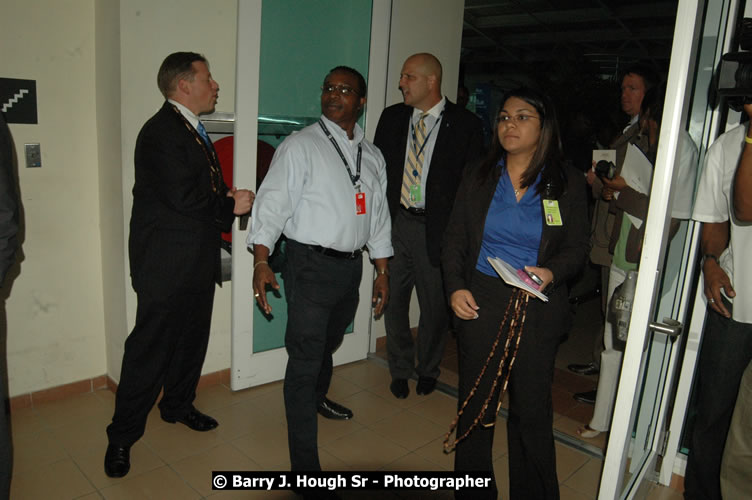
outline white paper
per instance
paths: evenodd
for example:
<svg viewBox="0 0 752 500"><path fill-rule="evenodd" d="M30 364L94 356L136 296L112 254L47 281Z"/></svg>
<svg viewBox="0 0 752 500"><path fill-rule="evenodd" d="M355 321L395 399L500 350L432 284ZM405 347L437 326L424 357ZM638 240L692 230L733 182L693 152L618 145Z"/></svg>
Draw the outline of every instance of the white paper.
<svg viewBox="0 0 752 500"><path fill-rule="evenodd" d="M636 191L642 194L649 195L653 173L653 166L641 150L636 146L630 143L627 147L627 150L621 173L627 185ZM636 217L626 214L630 221L639 230L644 221Z"/></svg>
<svg viewBox="0 0 752 500"><path fill-rule="evenodd" d="M487 257L487 259L493 268L506 283L510 285L524 290L532 294L545 302L549 300L547 296L521 280L517 274L517 270L508 263L497 257Z"/></svg>
<svg viewBox="0 0 752 500"><path fill-rule="evenodd" d="M606 149L604 150L593 150L593 163L597 164L598 161L603 160L609 161L615 164L616 162L616 149Z"/></svg>

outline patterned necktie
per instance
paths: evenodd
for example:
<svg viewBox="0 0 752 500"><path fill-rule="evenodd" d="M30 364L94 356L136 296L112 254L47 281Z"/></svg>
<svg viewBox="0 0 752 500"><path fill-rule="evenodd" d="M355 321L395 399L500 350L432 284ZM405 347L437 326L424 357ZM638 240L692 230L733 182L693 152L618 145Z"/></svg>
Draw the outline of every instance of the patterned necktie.
<svg viewBox="0 0 752 500"><path fill-rule="evenodd" d="M408 155L403 174L403 181L401 195L401 203L406 207L410 207L423 200L423 195L420 188L423 162L424 160L424 148L426 140L426 132L425 119L428 113L423 113L416 127L414 127L412 146L408 151Z"/></svg>
<svg viewBox="0 0 752 500"><path fill-rule="evenodd" d="M197 126L197 130L199 134L206 144L207 146L211 144L210 138L209 137L202 122L199 121Z"/></svg>

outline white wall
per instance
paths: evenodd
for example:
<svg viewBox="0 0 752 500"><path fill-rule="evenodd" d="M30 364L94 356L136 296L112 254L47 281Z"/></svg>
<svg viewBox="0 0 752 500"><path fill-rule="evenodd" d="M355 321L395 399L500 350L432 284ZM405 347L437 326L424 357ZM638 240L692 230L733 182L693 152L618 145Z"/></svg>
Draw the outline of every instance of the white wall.
<svg viewBox="0 0 752 500"><path fill-rule="evenodd" d="M156 78L159 65L168 54L177 51L192 51L206 55L213 76L220 86L217 111L234 111L237 0L159 0L128 0L120 2L120 40L122 87L122 176L125 242L127 238L132 200L131 191L134 177L133 156L137 134L146 120L158 110L164 100L157 87ZM230 364L230 284L226 283L224 287L217 289L210 342L203 373L209 373L228 368ZM108 361L108 373L114 380L119 380L124 342L134 323L136 308L136 298L128 277L125 281L127 310L127 331L118 332L107 339Z"/></svg>
<svg viewBox="0 0 752 500"><path fill-rule="evenodd" d="M0 30L0 76L36 80L38 99L38 125L10 124L18 158L23 160L23 143L40 142L43 167L31 169L19 164L21 200L25 215L24 258L6 304L8 330L7 345L9 392L12 396L101 375L106 369L104 342L103 290L100 224L98 127L106 126L107 115L97 113L95 59L94 0L3 0Z"/></svg>

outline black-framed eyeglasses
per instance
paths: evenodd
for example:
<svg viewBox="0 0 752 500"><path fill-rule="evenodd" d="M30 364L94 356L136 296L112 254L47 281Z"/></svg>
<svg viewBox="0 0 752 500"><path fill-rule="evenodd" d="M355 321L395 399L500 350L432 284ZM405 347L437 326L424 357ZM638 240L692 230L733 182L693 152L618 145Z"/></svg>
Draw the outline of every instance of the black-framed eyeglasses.
<svg viewBox="0 0 752 500"><path fill-rule="evenodd" d="M332 93L336 92L342 94L340 95L347 96L352 95L359 96L359 92L351 87L343 85L325 85L321 87L322 93Z"/></svg>

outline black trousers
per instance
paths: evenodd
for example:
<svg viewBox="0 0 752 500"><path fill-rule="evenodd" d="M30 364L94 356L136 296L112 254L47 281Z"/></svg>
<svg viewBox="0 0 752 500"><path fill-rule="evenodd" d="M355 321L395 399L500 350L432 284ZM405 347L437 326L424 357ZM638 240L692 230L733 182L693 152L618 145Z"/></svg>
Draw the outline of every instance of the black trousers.
<svg viewBox="0 0 752 500"><path fill-rule="evenodd" d="M548 304L531 297L528 303L524 328L508 385L510 404L507 426L509 461L510 495L511 500L558 499L559 494L552 424L553 414L551 391L555 356L567 323L568 306L564 289L554 291ZM477 320L459 320L458 337L459 371L459 406L465 401L486 361L496 337L513 290L500 279L475 271L470 289L479 307ZM456 448L455 471L485 471L493 474L492 447L495 427L478 426ZM489 364L476 393L465 409L457 427L457 436L461 436L473 423L491 389L503 351L507 333L506 329L502 334L494 357ZM496 499L499 493L495 486L487 491L458 492L455 498ZM485 423L495 422L500 383L488 407Z"/></svg>
<svg viewBox="0 0 752 500"><path fill-rule="evenodd" d="M320 471L317 441L317 405L327 394L332 375L332 354L342 342L347 326L354 320L359 298L358 289L362 273L362 258L350 260L322 255L295 241L287 240L287 260L283 274L288 311L288 319L285 336L285 342L288 358L283 389L288 429L288 442L292 470Z"/></svg>
<svg viewBox="0 0 752 500"><path fill-rule="evenodd" d="M409 378L415 370L419 376L438 378L449 329L449 308L445 297L440 267L430 264L426 247L425 217L413 215L400 208L395 217L392 232L394 255L390 262L390 300L384 313L389 367L392 378ZM415 288L420 308L420 315L416 347L410 330L409 311L413 287Z"/></svg>
<svg viewBox="0 0 752 500"><path fill-rule="evenodd" d="M692 433L690 449L685 474L685 499L721 499L720 480L720 471L723 452L733 413L742 376L747 365L752 359L752 324L742 323L724 317L710 309L705 325L696 377L697 391L697 414ZM732 305L724 297L724 304L731 313Z"/></svg>
<svg viewBox="0 0 752 500"><path fill-rule="evenodd" d="M143 435L148 414L162 389L164 393L159 405L161 415L168 419L179 418L193 409L193 402L208 344L214 295L214 282L202 293L179 292L167 297L154 295L144 291L137 293L138 304L135 327L126 341L113 419L107 430L110 443L129 447Z"/></svg>

